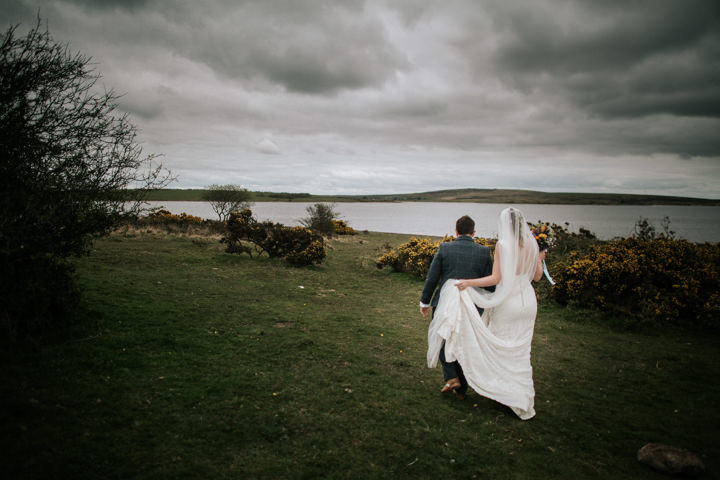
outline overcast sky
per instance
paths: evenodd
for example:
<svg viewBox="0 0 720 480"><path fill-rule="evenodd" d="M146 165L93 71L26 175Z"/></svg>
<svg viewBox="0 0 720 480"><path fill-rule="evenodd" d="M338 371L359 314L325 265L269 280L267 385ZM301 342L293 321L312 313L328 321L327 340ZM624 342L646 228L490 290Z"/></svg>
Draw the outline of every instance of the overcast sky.
<svg viewBox="0 0 720 480"><path fill-rule="evenodd" d="M416 192L453 188L515 188L548 191L641 193L720 198L720 2L716 0L378 0L358 1L300 0L3 0L0 21L4 29L20 22L22 31L34 25L38 10L54 39L92 57L105 85L124 95L119 107L130 114L146 154L157 153L178 178L175 189L232 183L254 190L351 194Z"/></svg>

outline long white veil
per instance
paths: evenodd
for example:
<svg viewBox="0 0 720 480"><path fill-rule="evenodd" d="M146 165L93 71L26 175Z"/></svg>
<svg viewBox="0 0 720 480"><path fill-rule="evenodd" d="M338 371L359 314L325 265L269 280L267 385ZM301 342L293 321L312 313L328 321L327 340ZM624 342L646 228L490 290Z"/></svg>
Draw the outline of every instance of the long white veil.
<svg viewBox="0 0 720 480"><path fill-rule="evenodd" d="M500 262L501 270L501 279L493 292L469 288L467 291L470 297L477 306L483 308L492 308L503 302L512 291L526 280L531 281L537 268L539 249L533 235L521 211L511 207L503 210L500 214L498 221L498 240L495 250L495 262Z"/></svg>

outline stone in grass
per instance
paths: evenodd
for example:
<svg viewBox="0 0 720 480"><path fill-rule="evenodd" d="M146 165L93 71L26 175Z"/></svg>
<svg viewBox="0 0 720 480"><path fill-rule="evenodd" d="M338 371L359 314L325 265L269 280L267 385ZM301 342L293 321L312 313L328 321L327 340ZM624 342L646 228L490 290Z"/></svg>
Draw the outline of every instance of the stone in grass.
<svg viewBox="0 0 720 480"><path fill-rule="evenodd" d="M673 475L694 476L702 475L705 471L705 467L700 458L688 451L678 447L654 443L648 443L639 450L637 454L637 459L641 462L659 471Z"/></svg>

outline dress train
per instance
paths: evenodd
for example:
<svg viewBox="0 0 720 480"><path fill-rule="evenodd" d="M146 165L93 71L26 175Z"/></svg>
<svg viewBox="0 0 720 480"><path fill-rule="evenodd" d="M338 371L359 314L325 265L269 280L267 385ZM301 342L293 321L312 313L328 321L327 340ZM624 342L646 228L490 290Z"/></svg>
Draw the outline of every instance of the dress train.
<svg viewBox="0 0 720 480"><path fill-rule="evenodd" d="M438 361L440 348L445 340L445 354L448 361L458 360L469 385L479 394L510 407L520 419L526 420L534 417L534 388L530 358L531 345L537 308L535 292L529 280L517 283L510 294L499 305L485 310L481 317L472 298L479 294L471 289L460 291L454 284L457 280L448 280L442 288L439 304L429 327L427 360L429 368L434 368Z"/></svg>

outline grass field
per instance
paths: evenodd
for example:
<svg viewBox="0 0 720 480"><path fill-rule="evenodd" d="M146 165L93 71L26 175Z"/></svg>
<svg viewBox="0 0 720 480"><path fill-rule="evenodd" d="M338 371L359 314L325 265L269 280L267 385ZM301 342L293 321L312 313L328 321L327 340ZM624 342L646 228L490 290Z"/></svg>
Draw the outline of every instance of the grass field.
<svg viewBox="0 0 720 480"><path fill-rule="evenodd" d="M19 353L4 353L1 383L3 470L7 478L321 478L666 479L635 460L637 450L650 441L686 447L703 457L712 479L720 464L718 396L720 372L718 337L678 332L622 332L608 327L602 314L561 307L545 299L540 304L533 350L537 417L524 423L505 407L471 392L464 402L441 394L442 372L425 367L428 321L419 315L417 304L422 286L421 280L374 267L383 244L399 245L407 236L371 233L332 240L327 262L317 267L296 269L274 260L226 254L216 239L143 235L109 237L98 241L90 256L76 261L87 310L81 325L67 338L45 346L27 346Z"/></svg>

